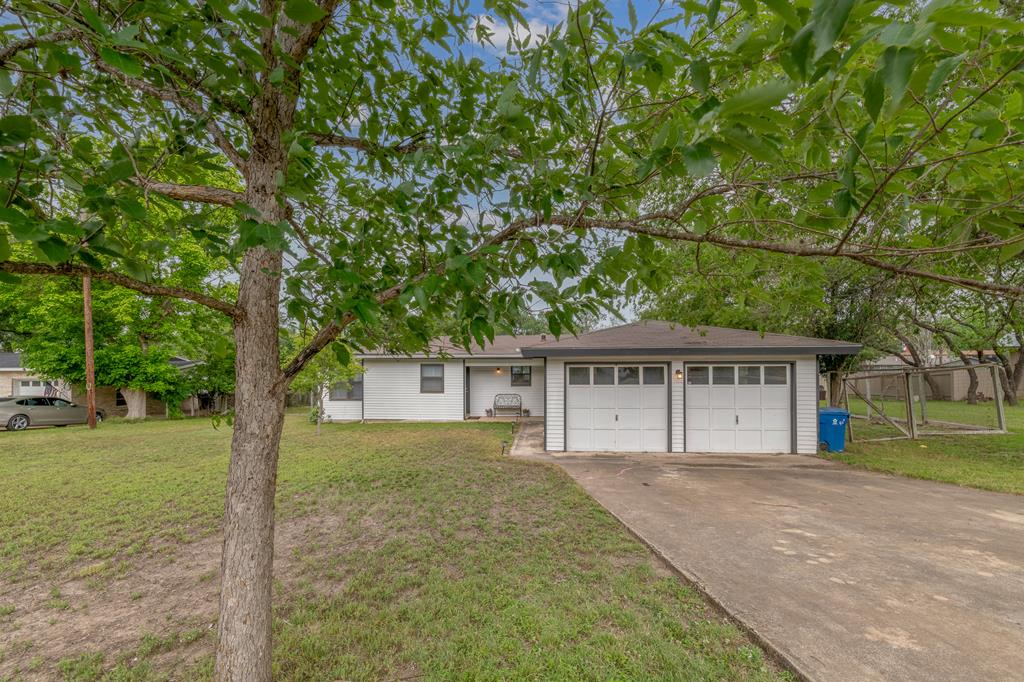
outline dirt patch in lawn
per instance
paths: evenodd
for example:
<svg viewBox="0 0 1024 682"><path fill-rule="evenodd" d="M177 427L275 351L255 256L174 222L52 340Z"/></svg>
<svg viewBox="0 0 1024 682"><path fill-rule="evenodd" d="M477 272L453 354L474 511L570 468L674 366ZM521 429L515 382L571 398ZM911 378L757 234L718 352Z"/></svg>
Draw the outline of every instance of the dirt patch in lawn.
<svg viewBox="0 0 1024 682"><path fill-rule="evenodd" d="M70 674L82 667L101 666L106 669L118 664L133 665L144 657L162 670L186 668L212 651L219 589L221 538L219 534L190 544L177 545L171 552L137 561L125 575L97 584L87 570L51 581L0 584L0 671L0 680L11 676L31 680L53 679L57 670ZM348 518L343 514L317 514L277 523L274 570L279 589L288 590L288 582L299 572L305 547L336 545Z"/></svg>

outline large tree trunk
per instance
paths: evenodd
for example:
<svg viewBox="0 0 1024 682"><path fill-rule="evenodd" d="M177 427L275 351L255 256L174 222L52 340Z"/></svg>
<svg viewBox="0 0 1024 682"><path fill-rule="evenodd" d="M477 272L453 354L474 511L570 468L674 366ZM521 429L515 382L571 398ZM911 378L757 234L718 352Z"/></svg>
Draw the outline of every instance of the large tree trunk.
<svg viewBox="0 0 1024 682"><path fill-rule="evenodd" d="M227 486L215 678L221 682L271 682L272 613L272 573L276 476L287 386L282 377L278 344L280 285L282 254L260 247L247 249L242 262L238 301L241 317L235 324L236 360L236 391L234 427ZM280 173L286 169L286 155L270 133L255 142L249 170L246 203L258 211L263 221L276 225L286 218L285 209L275 197Z"/></svg>
<svg viewBox="0 0 1024 682"><path fill-rule="evenodd" d="M845 384L842 372L838 371L829 373L829 393L831 406L836 407L844 407L845 403Z"/></svg>
<svg viewBox="0 0 1024 682"><path fill-rule="evenodd" d="M126 419L145 419L147 416L147 395L145 390L124 388L119 392L121 392L125 400L127 408Z"/></svg>
<svg viewBox="0 0 1024 682"><path fill-rule="evenodd" d="M269 682L271 678L271 607L274 518L274 499L280 439L283 421L285 390L279 383L278 317L280 254L257 248L248 250L243 261L238 305L245 317L235 325L236 357L236 406L226 498L220 603L215 675L221 681Z"/></svg>
<svg viewBox="0 0 1024 682"><path fill-rule="evenodd" d="M896 354L901 361L916 368L923 369L927 368L927 362L915 343L909 336L895 329L894 333L904 345L911 356L911 360L908 361L902 354ZM931 374L923 371L921 375L931 391L931 397L935 399L942 399L942 390L935 377Z"/></svg>
<svg viewBox="0 0 1024 682"><path fill-rule="evenodd" d="M1013 380L1013 376L1015 369L1014 365L1011 361L1009 354L997 350L995 353L1000 366L997 372L1004 397L1007 403L1011 406L1016 406L1018 401L1015 383Z"/></svg>
<svg viewBox="0 0 1024 682"><path fill-rule="evenodd" d="M967 368L969 379L969 385L967 391L967 403L973 405L977 404L977 391L979 383L977 372L970 363L971 361L969 357L966 353L961 351L960 354L961 359Z"/></svg>

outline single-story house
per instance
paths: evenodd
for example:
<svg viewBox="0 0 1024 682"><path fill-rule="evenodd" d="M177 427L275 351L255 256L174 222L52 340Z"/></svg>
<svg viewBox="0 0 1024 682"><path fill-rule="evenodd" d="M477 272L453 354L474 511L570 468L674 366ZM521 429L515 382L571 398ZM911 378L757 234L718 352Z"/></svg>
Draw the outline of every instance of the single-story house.
<svg viewBox="0 0 1024 682"><path fill-rule="evenodd" d="M21 356L19 352L0 352L0 398L18 396L29 396L36 397L60 395L68 390L62 382L56 382L40 378L22 365Z"/></svg>
<svg viewBox="0 0 1024 682"><path fill-rule="evenodd" d="M0 357L0 397L20 396L47 397L58 397L80 404L86 404L86 386L71 384L62 380L49 380L40 378L29 370L22 367L21 354L17 352L1 352ZM96 386L96 406L108 416L127 416L129 411L128 400L120 387L110 386ZM185 414L191 415L212 413L224 409L216 403L230 398L202 393L188 397L178 407ZM146 394L144 416L165 416L168 412L168 405L151 394ZM185 358L174 356L167 361L181 372L187 371L201 363Z"/></svg>
<svg viewBox="0 0 1024 682"><path fill-rule="evenodd" d="M325 417L332 420L462 420L484 417L498 394L518 394L531 416L543 417L547 451L734 452L809 453L817 452L818 354L857 354L862 346L848 342L712 327L692 327L660 321L644 321L559 339L544 336L499 336L486 348L458 349L442 338L429 353L398 357L377 351L358 355L365 371L352 385L336 385L324 399Z"/></svg>

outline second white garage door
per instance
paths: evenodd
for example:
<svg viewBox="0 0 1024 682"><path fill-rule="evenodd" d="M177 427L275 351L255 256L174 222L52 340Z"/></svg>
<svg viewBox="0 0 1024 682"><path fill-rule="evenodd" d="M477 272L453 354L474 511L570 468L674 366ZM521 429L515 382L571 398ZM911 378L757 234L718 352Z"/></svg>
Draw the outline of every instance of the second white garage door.
<svg viewBox="0 0 1024 682"><path fill-rule="evenodd" d="M567 365L566 408L566 448L573 451L621 451L664 452L668 450L668 402L666 365L596 364L594 365Z"/></svg>
<svg viewBox="0 0 1024 682"><path fill-rule="evenodd" d="M791 387L790 366L782 364L716 364L702 365L688 364L685 391L685 449L689 452L787 453L792 451L791 420Z"/></svg>

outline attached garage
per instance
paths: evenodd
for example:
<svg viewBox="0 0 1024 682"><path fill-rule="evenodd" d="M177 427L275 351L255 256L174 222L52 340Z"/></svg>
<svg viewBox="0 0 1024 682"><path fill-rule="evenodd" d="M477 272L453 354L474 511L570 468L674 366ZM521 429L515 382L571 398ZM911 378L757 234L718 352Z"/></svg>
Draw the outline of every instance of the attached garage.
<svg viewBox="0 0 1024 682"><path fill-rule="evenodd" d="M686 363L685 403L685 449L689 451L710 452L785 453L794 452L792 421L794 413L790 364L706 364Z"/></svg>
<svg viewBox="0 0 1024 682"><path fill-rule="evenodd" d="M668 450L669 398L667 364L571 364L566 367L566 433L568 450L588 451L662 452Z"/></svg>
<svg viewBox="0 0 1024 682"><path fill-rule="evenodd" d="M815 453L818 447L817 418L818 355L855 354L861 346L841 341L713 327L693 327L665 322L645 321L522 347L524 357L545 359L545 448L550 451L698 452L735 453Z"/></svg>

